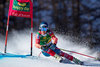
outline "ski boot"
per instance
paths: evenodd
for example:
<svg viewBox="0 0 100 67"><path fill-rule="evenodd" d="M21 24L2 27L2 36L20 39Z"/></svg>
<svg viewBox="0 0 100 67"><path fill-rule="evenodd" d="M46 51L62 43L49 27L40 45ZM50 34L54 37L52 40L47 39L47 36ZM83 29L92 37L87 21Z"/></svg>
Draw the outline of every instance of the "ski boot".
<svg viewBox="0 0 100 67"><path fill-rule="evenodd" d="M73 58L73 62L80 65L84 65L84 62L81 61L74 57Z"/></svg>
<svg viewBox="0 0 100 67"><path fill-rule="evenodd" d="M55 54L54 57L56 59L61 63L63 62L63 58L57 54Z"/></svg>
<svg viewBox="0 0 100 67"><path fill-rule="evenodd" d="M100 58L97 57L96 60L100 61Z"/></svg>

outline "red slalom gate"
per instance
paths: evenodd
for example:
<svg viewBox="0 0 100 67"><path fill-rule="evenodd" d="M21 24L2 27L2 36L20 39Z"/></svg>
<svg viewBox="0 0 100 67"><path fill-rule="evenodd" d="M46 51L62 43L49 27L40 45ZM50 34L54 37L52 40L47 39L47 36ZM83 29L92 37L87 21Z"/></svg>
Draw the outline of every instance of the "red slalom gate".
<svg viewBox="0 0 100 67"><path fill-rule="evenodd" d="M6 33L5 44L5 48L4 53L8 52L7 51L7 40L8 34L9 22L10 16L22 17L27 18L31 18L31 50L30 54L32 57L32 51L33 45L32 47L33 43L33 2L30 0L10 0L9 8L8 17L7 24Z"/></svg>

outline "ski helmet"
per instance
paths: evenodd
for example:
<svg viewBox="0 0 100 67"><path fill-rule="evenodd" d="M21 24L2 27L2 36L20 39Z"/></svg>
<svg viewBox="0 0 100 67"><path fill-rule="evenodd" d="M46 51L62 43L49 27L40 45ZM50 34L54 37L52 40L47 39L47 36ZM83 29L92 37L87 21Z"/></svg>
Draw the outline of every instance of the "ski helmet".
<svg viewBox="0 0 100 67"><path fill-rule="evenodd" d="M47 23L43 21L43 22L40 23L39 29L42 31L47 31L48 29L48 24Z"/></svg>

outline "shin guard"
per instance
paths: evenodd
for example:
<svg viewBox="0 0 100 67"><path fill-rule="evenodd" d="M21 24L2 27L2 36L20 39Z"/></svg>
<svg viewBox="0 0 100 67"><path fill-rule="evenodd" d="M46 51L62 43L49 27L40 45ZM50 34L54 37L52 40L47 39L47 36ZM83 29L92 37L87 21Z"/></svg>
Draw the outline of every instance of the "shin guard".
<svg viewBox="0 0 100 67"><path fill-rule="evenodd" d="M73 60L73 56L70 55L61 51L60 54L60 56L64 57L69 60L72 61Z"/></svg>

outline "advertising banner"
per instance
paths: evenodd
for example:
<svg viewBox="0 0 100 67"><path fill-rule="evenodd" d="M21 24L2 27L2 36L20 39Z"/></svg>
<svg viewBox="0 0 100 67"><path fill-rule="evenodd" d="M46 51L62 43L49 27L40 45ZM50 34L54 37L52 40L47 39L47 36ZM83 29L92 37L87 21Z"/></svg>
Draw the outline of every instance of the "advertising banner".
<svg viewBox="0 0 100 67"><path fill-rule="evenodd" d="M9 16L13 16L22 17L31 18L33 14L32 11L33 13L33 5L31 1L32 0L10 0L9 12Z"/></svg>

